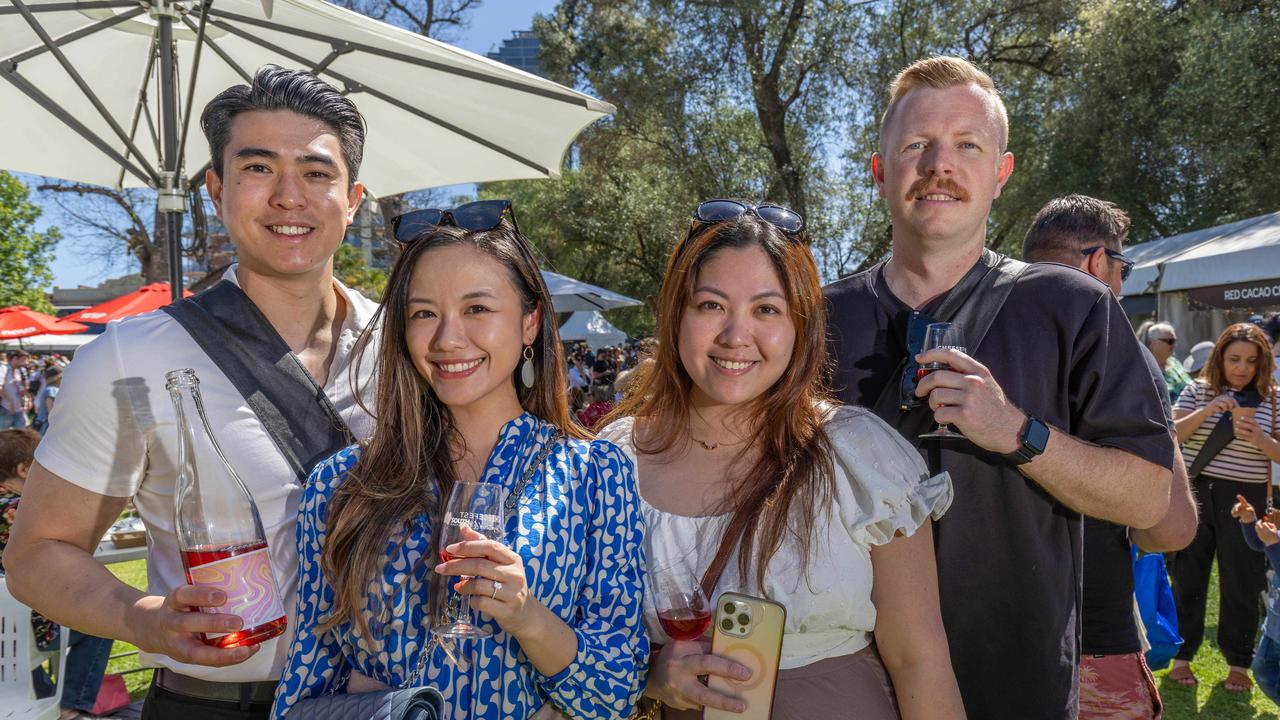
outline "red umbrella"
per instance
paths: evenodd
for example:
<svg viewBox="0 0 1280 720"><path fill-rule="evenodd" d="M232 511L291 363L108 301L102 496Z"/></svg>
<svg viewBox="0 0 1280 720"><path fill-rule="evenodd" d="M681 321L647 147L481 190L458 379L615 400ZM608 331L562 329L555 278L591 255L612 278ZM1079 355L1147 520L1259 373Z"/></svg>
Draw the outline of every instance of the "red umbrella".
<svg viewBox="0 0 1280 720"><path fill-rule="evenodd" d="M25 306L10 306L0 310L0 339L17 339L42 334L71 334L83 332L89 329L86 325L71 322L49 315L31 310Z"/></svg>
<svg viewBox="0 0 1280 720"><path fill-rule="evenodd" d="M103 324L121 318L153 311L171 303L170 283L161 282L147 285L135 291L66 316L65 320ZM194 293L184 290L184 297L189 297Z"/></svg>

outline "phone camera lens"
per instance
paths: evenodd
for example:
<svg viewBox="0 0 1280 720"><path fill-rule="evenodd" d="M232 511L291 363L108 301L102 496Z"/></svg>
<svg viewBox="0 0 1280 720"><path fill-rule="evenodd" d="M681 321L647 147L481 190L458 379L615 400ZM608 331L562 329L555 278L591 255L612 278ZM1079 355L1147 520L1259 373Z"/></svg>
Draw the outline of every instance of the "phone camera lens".
<svg viewBox="0 0 1280 720"><path fill-rule="evenodd" d="M750 616L745 613L738 615L738 623L741 625L746 626L750 624L751 620Z"/></svg>
<svg viewBox="0 0 1280 720"><path fill-rule="evenodd" d="M724 612L727 614L733 614L736 609L734 603L727 603L724 607Z"/></svg>
<svg viewBox="0 0 1280 720"><path fill-rule="evenodd" d="M721 622L721 628L727 632L732 632L734 628L734 624L732 618L724 618Z"/></svg>

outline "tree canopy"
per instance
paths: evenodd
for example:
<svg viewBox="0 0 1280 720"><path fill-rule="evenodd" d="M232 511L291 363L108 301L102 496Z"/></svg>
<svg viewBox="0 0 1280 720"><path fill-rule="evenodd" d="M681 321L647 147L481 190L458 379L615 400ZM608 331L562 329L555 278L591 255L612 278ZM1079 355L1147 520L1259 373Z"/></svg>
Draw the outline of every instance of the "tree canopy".
<svg viewBox="0 0 1280 720"><path fill-rule="evenodd" d="M1076 191L1114 201L1133 217L1131 243L1270 212L1280 207L1280 187L1266 178L1280 156L1275 140L1280 106L1280 4L1258 0L1215 0L1197 3L1162 0L960 0L956 2L821 0L562 0L553 13L534 21L542 46L542 66L552 79L593 93L617 106L617 113L584 132L558 180L485 183L481 195L515 199L520 220L553 269L645 299L655 294L669 249L686 229L690 213L701 199L735 197L785 204L805 214L824 279L833 279L882 259L889 250L889 220L868 173L889 83L898 71L916 59L942 53L967 57L992 75L1008 106L1016 171L992 212L989 245L1016 254L1031 217L1051 198ZM622 324L634 332L649 321L642 311Z"/></svg>
<svg viewBox="0 0 1280 720"><path fill-rule="evenodd" d="M39 233L35 226L41 214L41 208L31 201L29 189L13 175L0 170L0 307L23 305L42 312L52 313L53 309L46 296L53 279L50 263L53 259L53 249L60 237L55 227Z"/></svg>

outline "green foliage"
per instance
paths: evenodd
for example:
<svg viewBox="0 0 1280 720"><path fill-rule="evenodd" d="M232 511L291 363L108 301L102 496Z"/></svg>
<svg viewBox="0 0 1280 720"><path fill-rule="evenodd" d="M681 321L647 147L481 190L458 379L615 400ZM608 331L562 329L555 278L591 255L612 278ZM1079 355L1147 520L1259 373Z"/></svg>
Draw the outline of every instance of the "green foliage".
<svg viewBox="0 0 1280 720"><path fill-rule="evenodd" d="M0 171L0 307L23 305L42 312L52 313L53 309L46 294L54 278L50 269L55 246L60 236L54 227L42 233L35 230L35 224L41 213L40 207L30 201L28 188L13 175Z"/></svg>
<svg viewBox="0 0 1280 720"><path fill-rule="evenodd" d="M351 245L345 243L339 246L334 258L334 275L347 287L355 290L376 301L380 301L388 280L387 274L382 270L370 267L365 262L361 250Z"/></svg>
<svg viewBox="0 0 1280 720"><path fill-rule="evenodd" d="M937 52L968 56L994 77L1010 114L1010 149L1018 159L1013 177L993 207L989 244L1016 253L1032 216L1048 200L1074 191L1114 201L1132 216L1131 241L1140 242L1273 211L1280 207L1280 187L1269 178L1280 155L1275 139L1280 110L1280 4L1255 0L1219 0L1193 3L1158 0L1056 0L1022 3L975 0L943 4L897 0L876 11L870 32L878 51L862 86L878 114L891 76L911 61ZM868 114L855 131L854 156L865 157L874 149L875 114Z"/></svg>
<svg viewBox="0 0 1280 720"><path fill-rule="evenodd" d="M839 241L831 239L853 225L850 209L866 206L843 201L842 177L830 171L827 145L840 137L847 108L837 97L863 46L856 42L863 14L858 3L839 0L768 2L761 0L612 0L608 2L563 1L551 17L537 18L534 28L542 43L541 65L551 78L592 92L618 106L617 113L584 132L560 180L486 183L480 195L514 199L522 228L544 254L548 268L646 300L656 294L671 247L686 229L697 202L718 196L783 203L806 214L819 260L838 257ZM610 321L635 335L650 331L652 318L647 308L610 313Z"/></svg>

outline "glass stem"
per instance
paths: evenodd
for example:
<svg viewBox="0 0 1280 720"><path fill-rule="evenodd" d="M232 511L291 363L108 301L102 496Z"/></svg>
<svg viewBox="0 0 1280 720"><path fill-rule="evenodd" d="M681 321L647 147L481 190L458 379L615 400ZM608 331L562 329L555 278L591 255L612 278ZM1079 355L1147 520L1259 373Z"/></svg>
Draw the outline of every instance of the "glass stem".
<svg viewBox="0 0 1280 720"><path fill-rule="evenodd" d="M455 620L458 624L473 625L470 599L471 597L470 593L460 592L460 599L457 616ZM467 582L472 582L475 578L467 578Z"/></svg>

